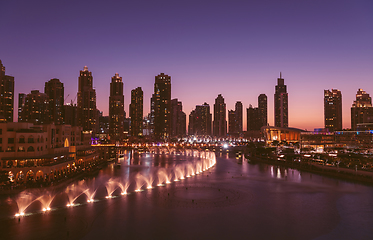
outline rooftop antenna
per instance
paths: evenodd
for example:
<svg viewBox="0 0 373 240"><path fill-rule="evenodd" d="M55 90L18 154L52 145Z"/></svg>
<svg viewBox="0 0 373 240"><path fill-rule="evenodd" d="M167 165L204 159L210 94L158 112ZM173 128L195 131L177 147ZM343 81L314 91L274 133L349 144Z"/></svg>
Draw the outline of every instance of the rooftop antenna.
<svg viewBox="0 0 373 240"><path fill-rule="evenodd" d="M280 71L280 80L282 77L282 73Z"/></svg>

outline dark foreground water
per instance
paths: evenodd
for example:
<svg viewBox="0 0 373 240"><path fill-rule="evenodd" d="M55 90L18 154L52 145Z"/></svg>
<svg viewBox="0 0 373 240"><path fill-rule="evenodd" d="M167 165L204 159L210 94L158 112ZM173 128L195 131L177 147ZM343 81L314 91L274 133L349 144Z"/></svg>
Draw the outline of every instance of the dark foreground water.
<svg viewBox="0 0 373 240"><path fill-rule="evenodd" d="M153 173L161 168L171 169L180 164L193 160L189 157L179 156L154 156L144 155L129 161L127 154L120 169L110 166L99 173L97 177L80 182L76 181L75 186L94 186L97 190L95 198L100 199L93 203L86 203L87 197L83 195L75 200L82 205L69 208L65 206L67 199L64 188L56 190L57 194L51 205L52 211L44 213L37 213L41 206L37 202L29 207L28 211L36 213L19 218L12 217L17 211L17 206L14 201L15 197L2 197L0 205L0 239L319 239L373 239L373 188L289 169L263 164L250 164L244 161L219 155L215 166L203 174L177 182L137 193L133 192L136 188L134 183L128 188L130 194L121 196L119 190L114 191L112 199L105 199L106 191L104 185L110 178L134 181L138 172L145 176Z"/></svg>

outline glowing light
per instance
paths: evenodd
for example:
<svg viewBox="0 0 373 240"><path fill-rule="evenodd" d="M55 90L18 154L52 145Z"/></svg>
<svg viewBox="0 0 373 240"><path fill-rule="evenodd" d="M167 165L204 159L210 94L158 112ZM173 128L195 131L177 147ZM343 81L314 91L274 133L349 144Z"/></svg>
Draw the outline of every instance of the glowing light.
<svg viewBox="0 0 373 240"><path fill-rule="evenodd" d="M140 192L142 190L140 189L136 189L135 192Z"/></svg>
<svg viewBox="0 0 373 240"><path fill-rule="evenodd" d="M121 195L127 195L127 192L122 192Z"/></svg>
<svg viewBox="0 0 373 240"><path fill-rule="evenodd" d="M113 196L110 195L106 196L107 199L112 198L112 197Z"/></svg>
<svg viewBox="0 0 373 240"><path fill-rule="evenodd" d="M152 189L153 187L152 186L148 186L147 189Z"/></svg>
<svg viewBox="0 0 373 240"><path fill-rule="evenodd" d="M166 184L170 184L172 182L168 181L167 180Z"/></svg>

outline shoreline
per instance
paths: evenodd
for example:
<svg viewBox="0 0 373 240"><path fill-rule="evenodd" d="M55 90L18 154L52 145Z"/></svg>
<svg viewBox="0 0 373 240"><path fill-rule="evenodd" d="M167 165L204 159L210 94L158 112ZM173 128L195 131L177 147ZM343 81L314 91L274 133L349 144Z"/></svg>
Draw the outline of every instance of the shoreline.
<svg viewBox="0 0 373 240"><path fill-rule="evenodd" d="M277 166L281 166L295 169L301 171L317 174L321 176L332 177L330 178L338 179L350 182L355 183L371 186L373 186L373 172L367 172L359 170L355 172L354 170L342 168L336 169L338 168L333 168L326 166L318 166L313 164L305 163L293 162L289 162L267 158L252 156L251 157L245 156L245 159L249 162L259 162L263 163Z"/></svg>

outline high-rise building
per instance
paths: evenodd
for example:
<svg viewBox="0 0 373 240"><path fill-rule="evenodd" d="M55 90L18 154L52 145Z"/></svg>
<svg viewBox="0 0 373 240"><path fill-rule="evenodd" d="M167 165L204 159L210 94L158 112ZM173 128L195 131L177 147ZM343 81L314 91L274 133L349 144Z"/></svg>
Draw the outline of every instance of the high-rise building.
<svg viewBox="0 0 373 240"><path fill-rule="evenodd" d="M366 123L373 123L373 109L372 105L371 98L366 92L361 89L358 89L356 96L356 100L354 101L352 106L351 109L351 129L353 130L357 130L357 124Z"/></svg>
<svg viewBox="0 0 373 240"><path fill-rule="evenodd" d="M210 106L206 102L202 105L197 105L195 110L192 111L189 116L189 120L188 133L190 135L207 136L211 136L212 116L210 112Z"/></svg>
<svg viewBox="0 0 373 240"><path fill-rule="evenodd" d="M238 134L242 133L243 129L243 107L242 102L238 101L237 101L235 105L235 123L236 129L235 129Z"/></svg>
<svg viewBox="0 0 373 240"><path fill-rule="evenodd" d="M96 93L94 88L93 90L93 80L92 73L89 71L87 66L85 66L83 71L80 71L79 81L78 86L78 92L77 96L78 100L77 109L78 121L78 125L83 127L83 131L90 131L94 133L96 126Z"/></svg>
<svg viewBox="0 0 373 240"><path fill-rule="evenodd" d="M77 106L75 103L74 105L72 100L71 103L65 104L63 107L63 116L64 124L73 126L77 126L78 125L77 116Z"/></svg>
<svg viewBox="0 0 373 240"><path fill-rule="evenodd" d="M253 108L250 104L248 109L247 107L247 130L250 131L260 131L262 126L267 126L267 96L264 94L260 94L258 97L258 108Z"/></svg>
<svg viewBox="0 0 373 240"><path fill-rule="evenodd" d="M342 130L342 98L341 91L336 89L332 89L331 91L329 90L324 90L324 118L325 128L329 130L329 131Z"/></svg>
<svg viewBox="0 0 373 240"><path fill-rule="evenodd" d="M132 90L131 93L130 116L131 121L130 128L130 132L131 136L136 136L134 137L142 136L143 134L143 92L140 86L137 88Z"/></svg>
<svg viewBox="0 0 373 240"><path fill-rule="evenodd" d="M59 79L54 78L45 83L44 93L48 95L49 101L48 107L49 111L49 116L48 123L53 123L56 125L64 124L62 123L64 122L63 117L64 95L64 88L63 83L61 83Z"/></svg>
<svg viewBox="0 0 373 240"><path fill-rule="evenodd" d="M237 133L237 132L236 115L234 110L228 110L228 128L229 134L233 134Z"/></svg>
<svg viewBox="0 0 373 240"><path fill-rule="evenodd" d="M182 102L177 99L172 99L171 102L171 136L174 137L180 137L186 135L186 115L182 110Z"/></svg>
<svg viewBox="0 0 373 240"><path fill-rule="evenodd" d="M25 104L26 94L22 93L19 93L18 102L18 122L24 122L22 118L22 111L24 107Z"/></svg>
<svg viewBox="0 0 373 240"><path fill-rule="evenodd" d="M260 130L262 126L262 122L260 116L260 109L258 108L253 108L251 104L250 104L248 109L247 107L247 131L256 131Z"/></svg>
<svg viewBox="0 0 373 240"><path fill-rule="evenodd" d="M224 99L220 93L216 99L215 98L214 111L213 130L213 132L214 136L221 137L225 137L227 134L227 130L226 111L226 105L224 101Z"/></svg>
<svg viewBox="0 0 373 240"><path fill-rule="evenodd" d="M109 106L109 135L111 140L115 140L119 141L123 139L124 135L124 100L123 87L122 76L121 78L117 72L111 79L110 87Z"/></svg>
<svg viewBox="0 0 373 240"><path fill-rule="evenodd" d="M258 106L259 112L261 123L261 128L262 126L266 126L268 125L267 110L267 96L264 94L260 94L258 97Z"/></svg>
<svg viewBox="0 0 373 240"><path fill-rule="evenodd" d="M22 122L28 122L36 124L34 125L43 124L47 124L49 121L49 100L48 95L44 93L40 93L39 90L34 90L29 94L27 94L25 98L25 102L23 108L21 112L21 118Z"/></svg>
<svg viewBox="0 0 373 240"><path fill-rule="evenodd" d="M237 135L241 133L242 133L242 104L239 100L235 105L235 110L229 110L228 113L228 123L229 129L228 127L229 134L233 135Z"/></svg>
<svg viewBox="0 0 373 240"><path fill-rule="evenodd" d="M6 75L5 74L5 68L0 59L0 122L13 122L14 97L14 77Z"/></svg>
<svg viewBox="0 0 373 240"><path fill-rule="evenodd" d="M152 101L151 106L153 113L153 121L154 131L153 133L156 139L166 139L170 137L171 131L171 117L170 113L171 109L171 76L166 75L163 73L159 74L161 75L155 76L154 93L151 100Z"/></svg>
<svg viewBox="0 0 373 240"><path fill-rule="evenodd" d="M274 111L275 119L275 126L278 127L288 127L288 97L287 88L282 77L280 71L280 78L277 79L278 83L275 87L274 101L275 113Z"/></svg>

